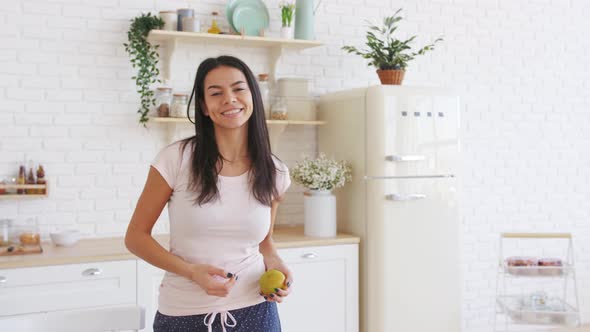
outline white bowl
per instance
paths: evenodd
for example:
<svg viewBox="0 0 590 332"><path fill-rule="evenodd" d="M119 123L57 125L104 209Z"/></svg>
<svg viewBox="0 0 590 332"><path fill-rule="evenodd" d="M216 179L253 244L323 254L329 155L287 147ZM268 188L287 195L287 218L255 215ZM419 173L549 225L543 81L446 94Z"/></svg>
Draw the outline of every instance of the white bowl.
<svg viewBox="0 0 590 332"><path fill-rule="evenodd" d="M52 241L56 246L60 246L69 247L75 245L78 241L80 237L80 235L79 231L75 230L65 230L67 231L63 231L54 233L50 233L50 237Z"/></svg>

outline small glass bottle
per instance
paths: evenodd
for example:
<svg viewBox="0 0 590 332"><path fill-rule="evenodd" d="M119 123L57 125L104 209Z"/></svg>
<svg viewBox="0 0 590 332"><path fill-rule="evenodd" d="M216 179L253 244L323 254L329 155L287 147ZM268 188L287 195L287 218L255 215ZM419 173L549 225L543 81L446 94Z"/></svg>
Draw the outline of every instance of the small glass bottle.
<svg viewBox="0 0 590 332"><path fill-rule="evenodd" d="M158 87L155 95L156 103L156 111L158 117L170 117L170 105L172 101L172 89L165 87Z"/></svg>
<svg viewBox="0 0 590 332"><path fill-rule="evenodd" d="M270 91L268 79L268 74L259 74L258 77L258 82L261 95L262 99L265 117L265 119L270 119Z"/></svg>
<svg viewBox="0 0 590 332"><path fill-rule="evenodd" d="M181 118L186 116L187 104L188 98L186 94L182 94L178 93L180 94L174 94L173 97L171 109L171 117Z"/></svg>
<svg viewBox="0 0 590 332"><path fill-rule="evenodd" d="M207 31L208 33L217 34L221 33L221 31L218 26L217 23L218 16L218 12L212 12L211 15L212 15L211 20L211 26Z"/></svg>
<svg viewBox="0 0 590 332"><path fill-rule="evenodd" d="M19 173L18 175L16 184L18 185L22 185L26 184L26 170L24 165L21 165L19 168ZM23 189L19 188L18 190L17 188L17 194L25 194L25 189Z"/></svg>
<svg viewBox="0 0 590 332"><path fill-rule="evenodd" d="M30 168L26 180L26 184L28 185L32 185L36 184L36 181L35 176L33 172L33 168ZM25 189L25 193L28 194L34 194L36 193L36 189L30 188L32 189Z"/></svg>
<svg viewBox="0 0 590 332"><path fill-rule="evenodd" d="M272 105L271 114L271 119L276 120L288 120L287 106L285 97L279 96L280 97L276 97L274 104Z"/></svg>
<svg viewBox="0 0 590 332"><path fill-rule="evenodd" d="M2 195L7 193L7 189L4 187L3 186L7 184L7 179L3 178L0 178L0 195Z"/></svg>
<svg viewBox="0 0 590 332"><path fill-rule="evenodd" d="M39 165L36 173L37 177L36 184L41 185L46 185L45 174L45 173L44 169L42 165ZM36 193L39 194L45 195L46 193L46 189L40 188L42 189L36 189Z"/></svg>

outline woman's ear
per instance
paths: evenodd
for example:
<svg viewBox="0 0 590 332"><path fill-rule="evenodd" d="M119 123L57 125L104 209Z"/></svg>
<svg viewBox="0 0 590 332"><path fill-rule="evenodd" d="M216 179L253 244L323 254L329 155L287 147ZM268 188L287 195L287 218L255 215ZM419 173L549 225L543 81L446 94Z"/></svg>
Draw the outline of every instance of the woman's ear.
<svg viewBox="0 0 590 332"><path fill-rule="evenodd" d="M205 116L209 116L209 113L204 102L201 102L200 105L200 109Z"/></svg>

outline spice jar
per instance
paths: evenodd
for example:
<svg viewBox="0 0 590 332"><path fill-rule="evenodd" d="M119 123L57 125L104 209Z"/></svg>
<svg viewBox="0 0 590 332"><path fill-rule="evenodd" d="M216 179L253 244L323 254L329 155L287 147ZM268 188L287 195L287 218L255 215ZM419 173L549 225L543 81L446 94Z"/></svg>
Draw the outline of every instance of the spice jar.
<svg viewBox="0 0 590 332"><path fill-rule="evenodd" d="M158 117L169 117L170 111L170 106L172 99L172 89L165 87L161 87L157 89L155 97L156 101L156 109Z"/></svg>
<svg viewBox="0 0 590 332"><path fill-rule="evenodd" d="M174 94L173 97L171 109L171 117L175 117L179 118L184 117L186 116L187 104L187 103L188 98L186 94L177 93L179 94Z"/></svg>
<svg viewBox="0 0 590 332"><path fill-rule="evenodd" d="M286 99L283 97L276 97L275 102L272 106L271 113L271 119L276 120L288 120L288 117Z"/></svg>

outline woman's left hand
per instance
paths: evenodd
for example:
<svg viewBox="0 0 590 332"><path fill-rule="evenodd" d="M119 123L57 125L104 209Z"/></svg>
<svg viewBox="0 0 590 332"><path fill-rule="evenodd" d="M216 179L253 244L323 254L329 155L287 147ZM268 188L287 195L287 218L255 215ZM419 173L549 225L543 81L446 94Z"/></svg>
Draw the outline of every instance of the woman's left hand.
<svg viewBox="0 0 590 332"><path fill-rule="evenodd" d="M293 277L291 272L286 265L278 255L268 256L264 256L264 263L267 271L273 269L275 269L281 272L285 275L285 289L280 288L276 288L274 293L267 295L262 294L262 292L259 292L260 295L265 297L268 302L276 302L281 303L291 292L293 281Z"/></svg>

